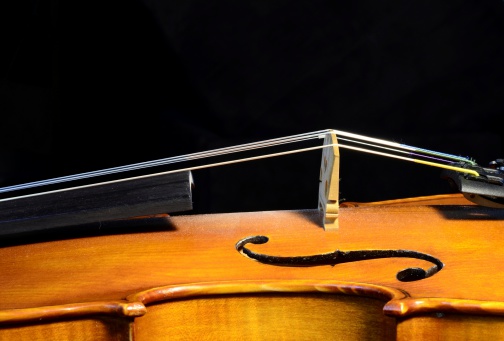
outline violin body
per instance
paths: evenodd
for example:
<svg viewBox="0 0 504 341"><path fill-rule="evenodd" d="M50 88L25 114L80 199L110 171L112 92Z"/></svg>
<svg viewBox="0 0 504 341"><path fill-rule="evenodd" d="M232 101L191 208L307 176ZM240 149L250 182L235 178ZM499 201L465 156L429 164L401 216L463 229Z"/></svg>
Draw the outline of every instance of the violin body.
<svg viewBox="0 0 504 341"><path fill-rule="evenodd" d="M504 252L501 241L504 231L504 211L474 205L459 194L363 204L346 203L339 208L339 228L326 231L321 227L322 214L318 210L257 212L165 217L162 224L145 228L140 226L122 230L96 231L66 238L5 244L0 249L0 340L171 340L204 339L325 340L329 339L362 340L449 340L504 339ZM372 259L329 266L278 266L260 263L238 253L234 245L240 240L252 235L264 235L270 239L266 244L248 246L255 251L276 256L303 256L335 251L391 249L412 250L432 255L443 262L444 268L429 278L407 282L398 281L395 273L407 267L427 267L431 264L423 260L407 258Z"/></svg>

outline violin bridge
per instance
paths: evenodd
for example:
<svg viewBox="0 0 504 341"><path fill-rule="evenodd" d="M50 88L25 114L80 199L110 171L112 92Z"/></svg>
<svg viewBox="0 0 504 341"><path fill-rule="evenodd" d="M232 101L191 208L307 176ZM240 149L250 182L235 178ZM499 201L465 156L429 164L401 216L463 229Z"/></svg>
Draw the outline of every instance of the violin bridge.
<svg viewBox="0 0 504 341"><path fill-rule="evenodd" d="M319 196L319 210L323 212L324 220L324 230L334 230L338 228L339 202L339 149L337 145L337 138L335 133L330 133L325 136L324 145L334 145L331 147L327 147L323 149L320 173Z"/></svg>

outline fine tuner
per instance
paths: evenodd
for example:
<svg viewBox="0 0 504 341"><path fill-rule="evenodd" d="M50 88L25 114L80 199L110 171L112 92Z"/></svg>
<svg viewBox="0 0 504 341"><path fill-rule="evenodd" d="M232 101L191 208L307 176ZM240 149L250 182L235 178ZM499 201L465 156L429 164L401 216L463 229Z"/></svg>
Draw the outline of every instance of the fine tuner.
<svg viewBox="0 0 504 341"><path fill-rule="evenodd" d="M191 171L201 169L322 149L322 157L319 196L319 208L325 215L324 225L326 229L336 227L339 208L339 148L343 148L416 163L442 168L442 177L446 179L469 200L479 205L497 208L504 208L504 159L497 159L484 168L470 158L424 149L385 140L337 130L323 130L183 155L44 180L0 188L0 193L13 195L0 200L0 236L29 233L60 227L93 223L111 219L123 219L140 216L179 212L192 209L191 189L193 184ZM150 174L103 181L103 177L154 167L174 165L184 163L185 167L167 170ZM240 153L246 156L229 160L221 160L225 156ZM323 139L323 145L305 145ZM215 162L201 163L213 157ZM102 181L88 182L102 176ZM61 188L66 182L74 185ZM47 189L33 192L38 187Z"/></svg>

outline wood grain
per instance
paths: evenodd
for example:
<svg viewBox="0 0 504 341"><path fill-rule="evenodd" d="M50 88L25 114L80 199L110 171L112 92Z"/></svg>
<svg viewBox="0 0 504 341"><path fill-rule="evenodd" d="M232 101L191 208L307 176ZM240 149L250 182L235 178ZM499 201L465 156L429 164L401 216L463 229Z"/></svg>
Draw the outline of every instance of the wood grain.
<svg viewBox="0 0 504 341"><path fill-rule="evenodd" d="M103 341L107 340L120 341L127 341L131 340L131 320L122 319L102 318L97 318L90 319L66 320L49 323L30 324L21 326L17 325L9 326L3 326L0 330L0 341L20 341L24 340L33 341Z"/></svg>
<svg viewBox="0 0 504 341"><path fill-rule="evenodd" d="M50 321L74 318L80 318L92 316L103 315L126 317L137 317L145 314L146 310L145 306L138 302L92 302L88 303L78 303L55 306L49 306L32 308L4 310L0 311L0 324L8 324L36 322L43 323Z"/></svg>
<svg viewBox="0 0 504 341"><path fill-rule="evenodd" d="M416 205L414 200L378 205L359 205L340 208L339 229L325 232L322 226L322 215L318 210L259 212L169 217L167 227L152 230L132 229L120 233L17 244L0 248L0 310L23 309L90 302L125 300L147 304L147 313L135 322L136 340L145 340L151 327L162 341L162 323L187 323L187 330L199 330L198 337L204 338L208 332L180 316L197 316L201 319L218 318L233 325L226 336L239 335L238 325L243 325L249 335L256 335L251 323L258 316L267 321L272 329L277 315L288 325L288 316L282 309L292 302L295 311L308 314L308 321L323 321L318 327L325 338L332 333L347 333L346 329L376 323L376 311L398 321L397 338L403 340L436 340L465 335L462 339L475 340L481 335L498 338L497 328L501 329L504 273L504 249L500 246L504 232L504 211L459 203L451 206L445 197L440 206L435 199L421 198ZM235 242L253 234L269 236L269 243L249 246L255 251L272 255L293 256L317 254L336 250L405 249L431 254L444 262L444 268L432 277L420 281L400 282L394 277L398 271L410 266L429 267L429 262L413 259L378 259L328 266L297 268L265 265L244 257L235 250ZM353 289L330 298L327 303L314 303L316 313L312 314L305 302L319 302L323 294L302 289L309 282L313 287L346 282L363 287L372 285L397 291L405 295L370 298L363 292ZM190 292L189 288L205 286L235 285L240 288L226 293L217 292L170 299L170 292ZM273 282L298 286L292 292L243 292L248 285L262 285ZM297 337L284 330L278 333L289 339ZM364 316L352 322L343 319L353 315ZM470 323L458 330L455 324L466 320ZM370 312L365 310L369 300L375 303ZM391 335L387 329L381 332L385 339ZM340 321L328 327L330 318ZM438 328L437 332L429 334L430 328ZM351 313L340 316L340 309ZM368 302L358 306L351 302ZM436 314L449 317L440 320ZM372 332L367 328L362 336Z"/></svg>
<svg viewBox="0 0 504 341"><path fill-rule="evenodd" d="M479 316L448 314L439 313L407 319L398 323L397 330L397 341L424 340L463 341L478 340L490 340L495 341L504 340L504 318L493 316Z"/></svg>
<svg viewBox="0 0 504 341"><path fill-rule="evenodd" d="M395 340L395 320L382 315L382 302L369 298L314 294L277 294L266 294L202 297L189 300L179 300L164 304L152 306L146 316L136 319L134 328L136 340L285 340Z"/></svg>
<svg viewBox="0 0 504 341"><path fill-rule="evenodd" d="M431 297L499 301L504 300L501 284L504 280L504 263L495 260L504 259L504 249L499 246L504 227L502 211L474 206L373 206L341 209L340 229L326 233L320 226L321 215L317 210L302 211L262 212L170 217L171 228L164 231L128 233L20 245L0 248L0 267L4 275L1 280L0 308L9 309L123 298L135 292L169 284L256 279L329 279L368 283L400 288L410 293L412 297ZM410 249L430 254L444 261L445 268L433 277L417 282L401 283L394 278L397 271L410 266L429 266L424 261L404 259L386 259L311 268L286 268L264 265L243 257L234 248L234 244L243 237L259 234L266 235L271 239L267 244L253 247L259 252L277 255L307 255L336 250L385 249ZM492 270L488 272L487 264L492 264Z"/></svg>

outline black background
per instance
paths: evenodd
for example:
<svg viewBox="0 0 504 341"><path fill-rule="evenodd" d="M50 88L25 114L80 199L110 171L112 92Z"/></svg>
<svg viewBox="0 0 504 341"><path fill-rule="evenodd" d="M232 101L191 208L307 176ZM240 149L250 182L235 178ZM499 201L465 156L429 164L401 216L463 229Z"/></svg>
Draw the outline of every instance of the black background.
<svg viewBox="0 0 504 341"><path fill-rule="evenodd" d="M158 0L90 1L57 1L41 0L4 2L0 95L1 130L0 145L0 186L109 167L326 128L345 130L475 158L481 165L502 156L504 133L501 122L504 111L504 3L500 1L267 1L164 1ZM314 208L317 204L319 152L195 172L195 213ZM439 176L439 170L341 150L341 198L353 201L369 201L451 192Z"/></svg>

